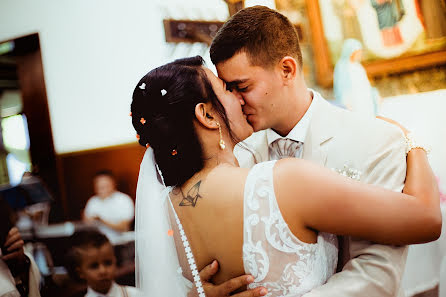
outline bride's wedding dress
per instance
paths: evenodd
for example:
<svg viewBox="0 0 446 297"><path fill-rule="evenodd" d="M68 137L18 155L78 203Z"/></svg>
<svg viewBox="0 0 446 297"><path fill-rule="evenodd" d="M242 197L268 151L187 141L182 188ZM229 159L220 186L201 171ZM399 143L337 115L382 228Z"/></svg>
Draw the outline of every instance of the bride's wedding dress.
<svg viewBox="0 0 446 297"><path fill-rule="evenodd" d="M244 234L243 257L245 272L254 276L255 280L249 287L265 286L268 290L268 296L288 296L298 297L308 292L312 289L325 283L335 272L337 264L338 254L337 237L332 234L319 232L317 239L317 243L311 244L303 242L292 234L279 209L273 187L273 168L276 161L270 161L255 165L250 171L246 180L244 198Z"/></svg>
<svg viewBox="0 0 446 297"><path fill-rule="evenodd" d="M245 184L244 201L244 227L243 258L245 273L254 275L255 281L249 287L265 286L268 290L268 296L275 297L283 296L297 297L326 282L329 277L335 273L338 255L337 240L335 235L324 233L318 233L317 243L311 244L302 242L292 234L281 214L275 196L273 184L273 169L275 161L256 164L249 173ZM136 214L136 284L146 296L205 297L189 243L168 196L170 189L163 186L153 156L153 152L149 147L142 162L138 184Z"/></svg>

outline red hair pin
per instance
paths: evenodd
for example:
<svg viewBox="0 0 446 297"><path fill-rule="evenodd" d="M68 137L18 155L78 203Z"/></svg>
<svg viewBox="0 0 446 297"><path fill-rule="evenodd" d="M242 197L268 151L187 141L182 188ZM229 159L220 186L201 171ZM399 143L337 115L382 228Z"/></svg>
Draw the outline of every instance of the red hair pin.
<svg viewBox="0 0 446 297"><path fill-rule="evenodd" d="M143 118L140 119L141 124L143 124L143 126L146 122L147 121Z"/></svg>
<svg viewBox="0 0 446 297"><path fill-rule="evenodd" d="M172 156L176 156L178 154L177 150L173 149L171 153Z"/></svg>

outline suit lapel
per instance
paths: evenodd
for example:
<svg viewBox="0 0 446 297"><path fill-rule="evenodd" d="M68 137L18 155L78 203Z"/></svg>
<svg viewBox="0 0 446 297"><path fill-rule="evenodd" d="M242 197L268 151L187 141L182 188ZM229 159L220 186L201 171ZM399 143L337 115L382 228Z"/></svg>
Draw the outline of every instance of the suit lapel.
<svg viewBox="0 0 446 297"><path fill-rule="evenodd" d="M331 104L327 102L314 91L313 104L316 104L313 108L313 113L304 144L302 158L326 167L327 159L327 148L326 146L334 137L336 129L336 121L332 121L334 120Z"/></svg>
<svg viewBox="0 0 446 297"><path fill-rule="evenodd" d="M323 151L318 141L315 141L313 136L311 132L307 133L306 141L305 139L304 146L302 156L303 159L311 161L320 165L325 166L327 158L327 155L325 151Z"/></svg>

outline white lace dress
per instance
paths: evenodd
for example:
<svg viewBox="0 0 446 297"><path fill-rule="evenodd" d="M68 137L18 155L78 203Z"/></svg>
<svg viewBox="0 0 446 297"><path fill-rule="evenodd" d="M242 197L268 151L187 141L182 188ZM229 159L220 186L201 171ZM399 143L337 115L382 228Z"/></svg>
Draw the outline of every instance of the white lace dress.
<svg viewBox="0 0 446 297"><path fill-rule="evenodd" d="M270 161L255 165L249 173L246 182L244 196L244 234L243 257L245 273L254 275L255 281L248 287L252 288L264 285L268 290L268 297L277 297L281 296L298 297L325 283L331 275L335 273L338 256L338 244L336 235L319 232L316 243L312 244L302 242L292 234L279 209L275 195L273 183L273 168L276 161Z"/></svg>

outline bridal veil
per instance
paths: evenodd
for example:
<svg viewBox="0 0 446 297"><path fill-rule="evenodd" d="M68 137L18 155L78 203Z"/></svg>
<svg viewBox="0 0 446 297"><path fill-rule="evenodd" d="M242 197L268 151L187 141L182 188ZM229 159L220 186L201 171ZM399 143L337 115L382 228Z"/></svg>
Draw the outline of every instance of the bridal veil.
<svg viewBox="0 0 446 297"><path fill-rule="evenodd" d="M198 291L191 281L198 276L192 272L188 263L192 254L186 255L181 239L186 237L180 235L181 231L175 221L175 216L168 197L170 187L165 187L154 157L153 149L149 147L146 151L141 164L137 186L135 224L135 261L136 287L142 291L144 296L170 296L181 297L204 296L201 287Z"/></svg>

